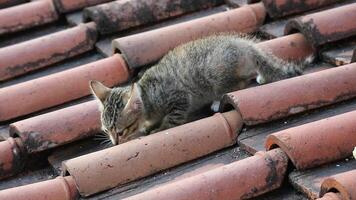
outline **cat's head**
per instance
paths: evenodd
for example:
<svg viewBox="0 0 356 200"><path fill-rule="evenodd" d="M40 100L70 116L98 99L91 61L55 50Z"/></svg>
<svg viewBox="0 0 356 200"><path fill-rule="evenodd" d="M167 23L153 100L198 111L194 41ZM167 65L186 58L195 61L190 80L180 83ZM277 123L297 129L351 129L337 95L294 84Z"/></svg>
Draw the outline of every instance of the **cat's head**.
<svg viewBox="0 0 356 200"><path fill-rule="evenodd" d="M102 129L109 137L113 145L119 144L138 137L143 135L139 130L143 121L142 117L142 113L143 105L140 90L136 83L131 86L125 87L119 87L111 89L105 86L101 83L97 81L90 81L90 86L92 93L98 100L101 113L101 123Z"/></svg>

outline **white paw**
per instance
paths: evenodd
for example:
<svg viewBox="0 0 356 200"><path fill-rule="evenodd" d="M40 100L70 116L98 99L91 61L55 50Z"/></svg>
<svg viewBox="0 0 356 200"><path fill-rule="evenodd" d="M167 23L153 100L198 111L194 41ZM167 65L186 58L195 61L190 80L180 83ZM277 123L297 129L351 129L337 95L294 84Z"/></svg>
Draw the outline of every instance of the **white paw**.
<svg viewBox="0 0 356 200"><path fill-rule="evenodd" d="M211 110L214 112L218 112L219 110L220 105L220 101L214 101L211 106Z"/></svg>
<svg viewBox="0 0 356 200"><path fill-rule="evenodd" d="M265 82L264 78L260 75L258 75L256 79L256 82L259 84L264 84Z"/></svg>

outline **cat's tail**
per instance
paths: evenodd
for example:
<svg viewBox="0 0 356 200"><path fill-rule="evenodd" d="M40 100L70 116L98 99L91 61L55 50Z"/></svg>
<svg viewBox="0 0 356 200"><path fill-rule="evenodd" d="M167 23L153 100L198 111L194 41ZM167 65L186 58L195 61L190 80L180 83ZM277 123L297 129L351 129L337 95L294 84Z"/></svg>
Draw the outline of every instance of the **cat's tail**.
<svg viewBox="0 0 356 200"><path fill-rule="evenodd" d="M268 52L258 49L255 53L255 59L258 75L256 81L260 84L262 84L276 81L301 75L303 74L303 70L313 62L314 58L313 56L309 56L301 62L290 62L280 59Z"/></svg>

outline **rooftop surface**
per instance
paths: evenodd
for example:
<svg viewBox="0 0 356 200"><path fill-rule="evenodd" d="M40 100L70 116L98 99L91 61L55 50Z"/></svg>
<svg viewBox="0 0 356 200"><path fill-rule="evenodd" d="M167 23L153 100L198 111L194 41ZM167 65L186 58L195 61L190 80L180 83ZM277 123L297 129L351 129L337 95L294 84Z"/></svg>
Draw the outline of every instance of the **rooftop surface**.
<svg viewBox="0 0 356 200"><path fill-rule="evenodd" d="M296 200L312 199L335 200L356 200L356 159L351 155L356 145L356 14L356 0L314 0L249 0L83 0L73 1L67 0L0 0L0 200L124 199L129 200L229 200L244 199L267 200L277 199ZM253 83L246 89L225 94L220 103L219 113L205 115L193 122L115 146L103 144L100 138L100 119L97 105L90 93L88 85L89 80L98 80L109 86L123 85L136 80L140 71L149 67L177 45L205 36L225 32L250 34L260 39L259 47L270 51L280 58L293 61L299 61L312 54L315 58L304 75L264 85Z"/></svg>

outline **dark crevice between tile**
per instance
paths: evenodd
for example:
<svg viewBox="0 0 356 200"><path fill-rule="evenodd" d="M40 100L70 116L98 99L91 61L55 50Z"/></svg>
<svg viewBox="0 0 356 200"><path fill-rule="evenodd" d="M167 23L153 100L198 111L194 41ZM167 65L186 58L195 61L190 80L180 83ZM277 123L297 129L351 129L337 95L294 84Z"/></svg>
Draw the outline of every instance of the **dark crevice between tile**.
<svg viewBox="0 0 356 200"><path fill-rule="evenodd" d="M218 151L209 155L175 167L130 183L110 190L93 196L80 199L93 199L91 200L104 199L110 200L113 199L121 199L137 194L170 182L180 180L187 177L210 170L217 167L224 165L249 157L251 155L246 152L242 150L238 147L234 146L229 148Z"/></svg>
<svg viewBox="0 0 356 200"><path fill-rule="evenodd" d="M226 3L230 6L234 8L242 7L243 6L254 3L259 2L259 0L225 0Z"/></svg>
<svg viewBox="0 0 356 200"><path fill-rule="evenodd" d="M30 0L11 0L9 1L5 2L7 3L1 3L0 5L0 9L2 9L14 6L28 2Z"/></svg>
<svg viewBox="0 0 356 200"><path fill-rule="evenodd" d="M280 188L277 189L262 195L249 199L252 200L306 200L309 198L307 198L300 192L294 189L292 185L287 182L289 181L285 180Z"/></svg>
<svg viewBox="0 0 356 200"><path fill-rule="evenodd" d="M42 168L34 170L27 170L17 175L0 181L0 190L2 190L10 188L17 187L34 183L48 180L53 179L59 175L50 167L48 166Z"/></svg>
<svg viewBox="0 0 356 200"><path fill-rule="evenodd" d="M340 41L333 43L328 44L324 46L321 49L319 53L320 55L319 57L325 62L338 66L343 65L350 64L352 59L353 53L356 48L356 37L351 37L353 38L348 38L342 41Z"/></svg>
<svg viewBox="0 0 356 200"><path fill-rule="evenodd" d="M111 143L107 143L101 138L95 136L86 139L75 142L56 148L52 151L50 157L49 155L48 160L51 166L56 172L56 173L60 174L62 170L61 165L63 161L67 160L97 151L107 148L112 146Z"/></svg>

